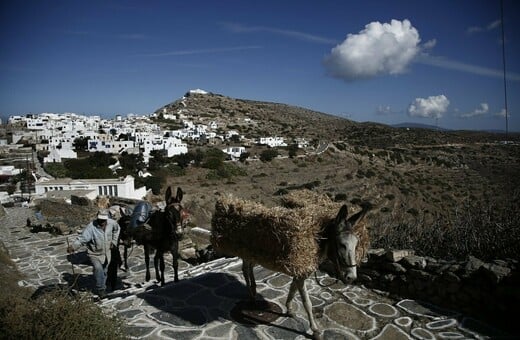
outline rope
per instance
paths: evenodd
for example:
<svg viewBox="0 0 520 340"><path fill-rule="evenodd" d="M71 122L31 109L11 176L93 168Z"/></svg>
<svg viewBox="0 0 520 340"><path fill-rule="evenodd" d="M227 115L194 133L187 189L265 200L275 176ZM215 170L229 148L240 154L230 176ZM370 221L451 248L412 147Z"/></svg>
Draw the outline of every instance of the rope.
<svg viewBox="0 0 520 340"><path fill-rule="evenodd" d="M73 262L71 260L71 264L72 274L74 278L73 282L69 289L69 291L72 291L76 286L79 278L79 274L76 274L75 271ZM68 237L66 238L68 249L70 246L70 245Z"/></svg>

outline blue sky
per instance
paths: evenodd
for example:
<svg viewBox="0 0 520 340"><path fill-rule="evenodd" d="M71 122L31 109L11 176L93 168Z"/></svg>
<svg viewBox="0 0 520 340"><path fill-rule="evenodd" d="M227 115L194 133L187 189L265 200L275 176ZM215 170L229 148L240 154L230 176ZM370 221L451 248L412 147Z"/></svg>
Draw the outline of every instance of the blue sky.
<svg viewBox="0 0 520 340"><path fill-rule="evenodd" d="M345 117L358 121L373 121L391 124L406 122L430 124L452 129L505 129L500 0L370 1L153 1L31 1L3 0L0 5L0 115L52 112L74 112L87 115L98 114L108 118L129 113L146 114L183 96L186 91L197 88L231 97L285 103ZM514 0L504 0L504 20L507 79L509 131L520 131L520 77L519 24L520 4Z"/></svg>

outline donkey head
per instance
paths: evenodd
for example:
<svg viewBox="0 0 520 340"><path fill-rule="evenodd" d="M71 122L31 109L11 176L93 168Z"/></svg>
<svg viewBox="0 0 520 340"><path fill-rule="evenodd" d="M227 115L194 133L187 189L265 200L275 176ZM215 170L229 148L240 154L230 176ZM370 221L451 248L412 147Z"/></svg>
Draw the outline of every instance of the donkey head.
<svg viewBox="0 0 520 340"><path fill-rule="evenodd" d="M345 283L353 282L357 277L356 247L357 247L359 240L354 231L354 225L360 219L353 220L353 218L347 220L348 214L348 210L346 205L343 205L337 215L333 223L330 238L332 252L328 255L335 267L337 277Z"/></svg>
<svg viewBox="0 0 520 340"><path fill-rule="evenodd" d="M166 204L165 213L166 218L173 227L175 231L179 225L182 229L183 220L186 218L187 214L186 210L182 207L181 203L183 196L183 190L179 187L177 188L177 192L175 197L172 196L172 192L171 187L168 187L165 194L165 200Z"/></svg>

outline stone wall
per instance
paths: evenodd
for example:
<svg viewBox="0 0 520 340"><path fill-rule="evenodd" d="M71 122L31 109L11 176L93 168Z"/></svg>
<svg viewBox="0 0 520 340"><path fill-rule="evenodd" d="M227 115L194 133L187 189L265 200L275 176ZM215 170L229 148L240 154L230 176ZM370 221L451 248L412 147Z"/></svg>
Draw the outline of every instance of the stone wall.
<svg viewBox="0 0 520 340"><path fill-rule="evenodd" d="M91 201L81 204L70 204L62 200L44 199L36 203L46 223L54 224L59 223L63 223L68 226L73 230L84 227L88 223L94 218L99 208Z"/></svg>
<svg viewBox="0 0 520 340"><path fill-rule="evenodd" d="M447 261L426 257L416 256L412 250L387 251L380 249L372 249L369 253L368 261L360 266L358 272L358 282L368 287L386 291L393 295L412 298L432 303L438 306L459 311L507 331L516 330L517 326L513 318L516 318L516 307L520 306L520 272L518 260L514 259L485 262L473 257L465 261Z"/></svg>

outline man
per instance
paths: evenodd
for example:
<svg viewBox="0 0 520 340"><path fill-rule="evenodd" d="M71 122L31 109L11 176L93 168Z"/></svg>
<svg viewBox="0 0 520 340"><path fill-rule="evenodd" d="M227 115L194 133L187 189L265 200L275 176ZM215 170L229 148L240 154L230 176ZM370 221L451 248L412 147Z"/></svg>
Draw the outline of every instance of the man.
<svg viewBox="0 0 520 340"><path fill-rule="evenodd" d="M82 246L86 246L88 250L88 255L93 267L93 273L96 283L96 290L99 297L104 298L106 295L106 282L108 265L111 259L111 248L118 248L118 240L120 229L117 222L109 218L109 212L103 209L98 211L96 219L88 224L78 238L66 250L70 254Z"/></svg>

